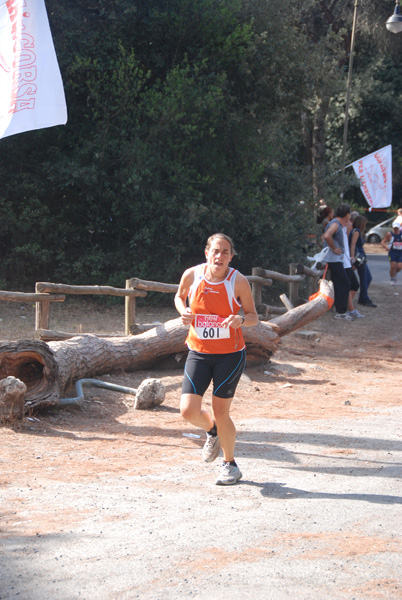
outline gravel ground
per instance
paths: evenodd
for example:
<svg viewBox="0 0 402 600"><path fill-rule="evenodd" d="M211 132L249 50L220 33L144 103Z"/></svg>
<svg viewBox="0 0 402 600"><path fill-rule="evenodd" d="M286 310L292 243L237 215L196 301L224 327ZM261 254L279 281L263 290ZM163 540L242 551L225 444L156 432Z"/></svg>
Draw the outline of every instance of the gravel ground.
<svg viewBox="0 0 402 600"><path fill-rule="evenodd" d="M10 484L1 491L6 512L18 511L20 520L2 532L1 598L35 600L47 598L70 599L105 599L236 598L309 599L327 597L335 599L370 598L401 598L401 521L400 437L397 433L402 411L396 407L381 415L354 420L303 421L302 426L293 420L246 419L239 423L238 459L245 474L240 485L227 488L212 485L218 466L200 464L198 446L187 452L187 458L179 464L158 462L155 469L146 474L134 475L119 472L95 479L88 473L88 480L34 478L31 485Z"/></svg>
<svg viewBox="0 0 402 600"><path fill-rule="evenodd" d="M130 398L102 390L89 391L83 410L53 411L0 430L1 447L0 600L109 600L230 599L275 600L402 599L401 555L402 542L400 346L402 335L394 317L401 314L399 292L373 282L373 295L382 305L351 324L335 321L330 313L308 327L316 332L304 337L288 336L271 364L247 370L240 383L232 413L238 430L237 458L244 477L238 485L226 488L214 485L220 463L206 464L201 461L202 433L182 421L178 410L181 376L180 371L106 375L102 378L133 387L147 375L161 377L168 391L165 403L154 411L133 411Z"/></svg>

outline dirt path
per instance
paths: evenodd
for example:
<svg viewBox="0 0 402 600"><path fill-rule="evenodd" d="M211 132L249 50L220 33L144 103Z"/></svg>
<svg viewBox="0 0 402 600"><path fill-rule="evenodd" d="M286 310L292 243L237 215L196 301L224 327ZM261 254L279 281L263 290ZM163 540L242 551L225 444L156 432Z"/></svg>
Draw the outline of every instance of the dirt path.
<svg viewBox="0 0 402 600"><path fill-rule="evenodd" d="M227 489L213 485L219 462L208 465L200 461L203 433L185 424L178 411L182 375L180 370L106 374L101 378L135 388L146 376L161 377L168 391L164 405L153 411L133 411L132 397L87 387L84 409L55 411L24 422L21 428L0 428L1 448L0 600L83 599L87 600L196 598L310 599L326 596L332 599L402 599L401 562L402 541L401 496L401 314L402 284L392 288L374 280L371 293L379 308L365 310L366 317L349 323L335 321L331 312L309 326L310 332L298 332L286 337L271 363L246 370L238 389L232 413L238 429L237 458L244 475L241 484ZM21 338L31 323L33 307L6 309L0 305L1 329ZM81 309L55 322L55 328L71 330L71 326L97 327L96 315L87 315ZM121 331L120 315L113 311L101 320L114 332ZM158 319L158 314L148 312L143 319Z"/></svg>

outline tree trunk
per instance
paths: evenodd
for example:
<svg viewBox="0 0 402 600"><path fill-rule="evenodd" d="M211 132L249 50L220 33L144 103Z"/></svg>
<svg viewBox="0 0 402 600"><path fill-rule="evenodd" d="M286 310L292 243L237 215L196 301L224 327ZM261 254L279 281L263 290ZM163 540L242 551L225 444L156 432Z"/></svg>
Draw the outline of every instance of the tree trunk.
<svg viewBox="0 0 402 600"><path fill-rule="evenodd" d="M65 341L55 341L47 344L39 340L14 342L4 342L0 344L0 380L12 375L24 382L27 388L25 403L26 408L41 409L56 405L66 392L69 386L79 379L93 377L94 375L118 370L132 371L151 366L163 358L186 351L185 341L188 329L183 326L180 319L174 319L136 336L102 338L92 335L78 336ZM292 310L268 323L260 323L255 327L242 329L247 346L247 354L267 358L275 353L281 337L317 318L328 310L328 304L325 296L333 297L331 285L327 282L321 282L322 294L311 302Z"/></svg>
<svg viewBox="0 0 402 600"><path fill-rule="evenodd" d="M326 122L330 101L328 96L324 96L319 100L317 109L314 118L312 136L312 164L313 186L313 197L315 202L318 202L321 198L326 199L326 181L325 162Z"/></svg>

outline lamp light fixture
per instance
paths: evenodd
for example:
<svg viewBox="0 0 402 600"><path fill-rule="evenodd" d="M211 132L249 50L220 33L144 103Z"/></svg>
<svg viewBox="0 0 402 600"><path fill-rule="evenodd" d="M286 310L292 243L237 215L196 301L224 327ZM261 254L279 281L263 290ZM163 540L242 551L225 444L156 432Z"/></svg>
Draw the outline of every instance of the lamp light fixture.
<svg viewBox="0 0 402 600"><path fill-rule="evenodd" d="M394 13L391 17L387 20L386 25L387 30L395 34L402 32L402 15L400 14L399 1L400 0L396 0L396 3Z"/></svg>

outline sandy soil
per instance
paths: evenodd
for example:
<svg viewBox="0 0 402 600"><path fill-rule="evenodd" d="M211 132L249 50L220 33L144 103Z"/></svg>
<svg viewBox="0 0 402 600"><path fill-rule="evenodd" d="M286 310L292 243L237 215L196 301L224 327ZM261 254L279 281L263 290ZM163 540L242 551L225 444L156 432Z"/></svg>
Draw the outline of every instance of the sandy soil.
<svg viewBox="0 0 402 600"><path fill-rule="evenodd" d="M149 411L133 410L133 396L86 387L84 408L50 411L1 428L1 510L0 543L2 557L0 600L58 598L63 599L164 598L322 598L402 598L401 564L401 374L401 287L389 288L374 281L371 294L379 308L363 310L366 316L351 323L336 321L331 311L302 330L286 337L270 363L246 369L238 388L232 414L238 430L237 455L244 479L236 487L222 488L214 485L219 461L211 465L200 462L204 435L181 420L179 409L181 370L102 374L98 378L136 388L145 377L160 377L166 388L166 400L159 408ZM52 318L53 329L98 332L101 319L103 332L123 333L125 312L119 307L98 313L82 301L63 311L59 304ZM2 339L24 339L33 331L34 307L4 302L0 307ZM146 310L140 318L148 323L176 316L174 311Z"/></svg>

